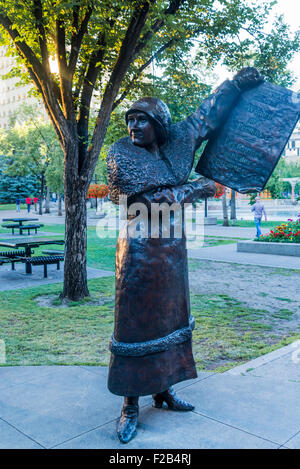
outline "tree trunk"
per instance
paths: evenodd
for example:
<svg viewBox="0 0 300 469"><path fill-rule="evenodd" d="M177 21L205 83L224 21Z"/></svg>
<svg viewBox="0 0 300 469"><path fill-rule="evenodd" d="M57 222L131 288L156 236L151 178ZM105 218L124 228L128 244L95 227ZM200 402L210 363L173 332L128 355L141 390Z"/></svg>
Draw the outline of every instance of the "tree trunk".
<svg viewBox="0 0 300 469"><path fill-rule="evenodd" d="M64 284L62 297L73 301L77 301L89 296L87 278L86 259L87 237L87 208L86 201L88 186L88 181L83 181L78 174L76 163L78 160L78 146L69 140L68 146L65 150L64 189L65 215L65 249L64 272Z"/></svg>
<svg viewBox="0 0 300 469"><path fill-rule="evenodd" d="M103 198L101 198L100 201L100 214L103 214Z"/></svg>
<svg viewBox="0 0 300 469"><path fill-rule="evenodd" d="M44 184L45 182L44 175L42 172L41 179L41 185L39 201L39 215L41 215L43 214L42 209L43 200L44 192Z"/></svg>
<svg viewBox="0 0 300 469"><path fill-rule="evenodd" d="M50 213L50 192L49 187L47 187L45 203L45 213Z"/></svg>
<svg viewBox="0 0 300 469"><path fill-rule="evenodd" d="M231 213L230 218L232 221L232 225L235 226L236 224L236 192L233 190L231 190Z"/></svg>
<svg viewBox="0 0 300 469"><path fill-rule="evenodd" d="M62 197L60 193L58 195L58 216L62 216L63 215L62 212Z"/></svg>
<svg viewBox="0 0 300 469"><path fill-rule="evenodd" d="M223 195L222 198L223 217L223 226L229 226L228 214L227 205L226 194L227 196L227 189L226 187Z"/></svg>
<svg viewBox="0 0 300 469"><path fill-rule="evenodd" d="M64 280L63 297L75 301L77 301L89 295L87 280L86 263L87 231L87 221L86 196L87 195L74 186L65 187L65 231L66 235L65 242Z"/></svg>

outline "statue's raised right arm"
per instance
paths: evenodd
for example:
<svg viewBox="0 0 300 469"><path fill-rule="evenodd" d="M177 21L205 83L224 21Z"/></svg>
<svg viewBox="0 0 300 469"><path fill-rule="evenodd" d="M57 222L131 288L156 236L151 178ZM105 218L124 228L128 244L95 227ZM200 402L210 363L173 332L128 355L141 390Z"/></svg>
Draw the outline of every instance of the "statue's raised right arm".
<svg viewBox="0 0 300 469"><path fill-rule="evenodd" d="M110 147L107 158L108 181L111 199L114 203L118 203L120 195L133 196L158 188L179 186L187 182L193 166L195 152L203 141L213 137L214 133L223 123L244 89L248 89L264 81L255 68L248 67L243 69L234 76L233 80L227 80L223 83L207 98L203 102L195 112L182 121L174 124L171 123L171 116L167 105L159 99L150 97L142 98L134 103L126 113L126 123L129 115L137 114L141 117L146 116L146 120L153 129L148 136L154 133L156 150L151 152L144 141L142 144L141 137L145 138L143 127L144 124L140 123L141 128L136 128L132 134L131 123L128 128L132 137L126 137L119 140Z"/></svg>
<svg viewBox="0 0 300 469"><path fill-rule="evenodd" d="M225 80L209 97L204 100L196 111L185 119L182 123L188 126L195 142L195 149L198 149L202 142L212 137L215 131L221 126L236 103L240 95L244 90L249 89L261 83L264 80L255 67L246 67L241 70L234 76L232 80Z"/></svg>

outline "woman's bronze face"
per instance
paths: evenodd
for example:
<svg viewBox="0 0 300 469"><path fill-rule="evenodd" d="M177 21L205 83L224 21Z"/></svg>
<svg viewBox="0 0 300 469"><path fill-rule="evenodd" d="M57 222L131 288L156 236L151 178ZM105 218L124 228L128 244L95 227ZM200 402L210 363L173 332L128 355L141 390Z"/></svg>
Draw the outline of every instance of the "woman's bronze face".
<svg viewBox="0 0 300 469"><path fill-rule="evenodd" d="M133 144L139 146L147 148L151 148L156 142L156 136L154 127L149 117L144 113L139 111L135 111L137 112L130 113L127 118L127 123L129 135Z"/></svg>

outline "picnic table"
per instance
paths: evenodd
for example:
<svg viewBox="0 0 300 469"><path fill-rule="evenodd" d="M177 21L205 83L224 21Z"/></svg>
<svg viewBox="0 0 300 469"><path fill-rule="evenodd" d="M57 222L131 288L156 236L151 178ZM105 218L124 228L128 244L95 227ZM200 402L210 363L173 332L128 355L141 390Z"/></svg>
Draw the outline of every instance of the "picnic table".
<svg viewBox="0 0 300 469"><path fill-rule="evenodd" d="M22 226L23 222L32 221L36 221L40 219L36 218L23 218L18 217L14 218L3 218L2 221L4 222L9 221L7 222L11 221L19 224L19 226Z"/></svg>
<svg viewBox="0 0 300 469"><path fill-rule="evenodd" d="M34 254L33 248L46 245L63 245L65 240L58 240L41 238L33 240L31 239L24 239L20 241L0 241L0 247L10 248L16 250L13 254L13 256L9 256L8 252L3 253L6 262L12 262L12 266L14 269L14 262L24 262L25 264L26 274L32 274L32 265L44 265L44 276L47 277L47 264L52 264L56 263L59 270L59 262L63 261L65 255L40 256L32 257L33 252ZM24 251L17 251L21 248ZM1 257L1 251L0 253L0 259Z"/></svg>
<svg viewBox="0 0 300 469"><path fill-rule="evenodd" d="M12 234L14 234L14 229L18 229L19 230L19 234L22 235L24 230L28 230L28 235L30 235L30 231L34 229L36 234L37 233L37 229L44 225L42 224L23 224L24 222L28 222L37 221L40 219L36 218L25 218L17 217L15 218L3 218L2 221L5 222L13 222L13 224L3 225L1 226L8 229L12 229Z"/></svg>

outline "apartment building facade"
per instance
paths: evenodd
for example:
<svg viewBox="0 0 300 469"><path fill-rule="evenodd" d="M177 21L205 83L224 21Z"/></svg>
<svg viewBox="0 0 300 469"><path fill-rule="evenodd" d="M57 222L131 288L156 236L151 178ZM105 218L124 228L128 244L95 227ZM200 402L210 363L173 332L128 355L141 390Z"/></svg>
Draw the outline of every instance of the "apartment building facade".
<svg viewBox="0 0 300 469"><path fill-rule="evenodd" d="M42 116L46 117L46 113L42 104L35 97L31 96L29 92L33 87L33 85L18 85L19 80L17 77L3 78L15 65L16 63L14 58L6 55L7 51L6 46L1 46L0 49L0 128L8 129L10 125L10 119L23 104L37 106Z"/></svg>

